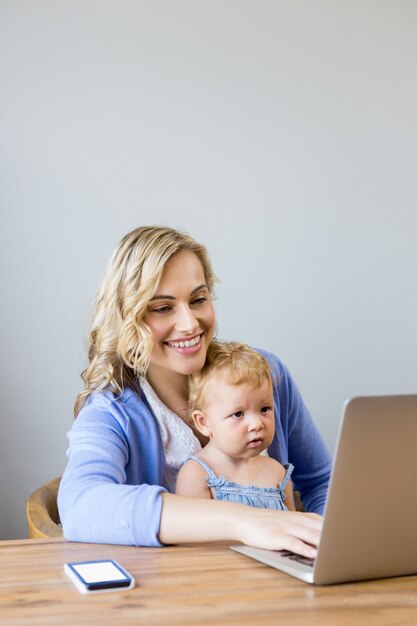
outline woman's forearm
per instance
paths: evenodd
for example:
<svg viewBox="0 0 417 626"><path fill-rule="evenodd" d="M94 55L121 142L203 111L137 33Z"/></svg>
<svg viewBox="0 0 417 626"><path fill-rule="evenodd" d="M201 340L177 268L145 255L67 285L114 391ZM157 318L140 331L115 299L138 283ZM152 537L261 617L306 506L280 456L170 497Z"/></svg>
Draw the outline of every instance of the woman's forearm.
<svg viewBox="0 0 417 626"><path fill-rule="evenodd" d="M167 493L161 494L163 501L159 535L159 540L166 544L222 541L242 542L248 545L275 550L286 549L308 557L315 557L323 520L320 515L265 509L259 509L245 505L176 495Z"/></svg>
<svg viewBox="0 0 417 626"><path fill-rule="evenodd" d="M223 540L238 541L235 521L244 505L222 502L214 500L162 493L161 496L163 500L159 538L162 543L170 544L196 542L206 542Z"/></svg>

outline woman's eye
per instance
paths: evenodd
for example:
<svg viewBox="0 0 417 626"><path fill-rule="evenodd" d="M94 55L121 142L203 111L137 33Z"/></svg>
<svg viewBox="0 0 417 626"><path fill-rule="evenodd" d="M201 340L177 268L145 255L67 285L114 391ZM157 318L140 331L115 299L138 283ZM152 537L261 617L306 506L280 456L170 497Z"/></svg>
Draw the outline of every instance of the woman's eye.
<svg viewBox="0 0 417 626"><path fill-rule="evenodd" d="M192 301L192 304L202 304L207 301L207 297L202 297L204 296L200 297L199 297Z"/></svg>
<svg viewBox="0 0 417 626"><path fill-rule="evenodd" d="M265 406L261 408L260 412L264 415L269 413L272 409L273 408L269 406Z"/></svg>
<svg viewBox="0 0 417 626"><path fill-rule="evenodd" d="M171 307L169 306L162 306L151 310L151 312L161 313L165 313L171 311Z"/></svg>

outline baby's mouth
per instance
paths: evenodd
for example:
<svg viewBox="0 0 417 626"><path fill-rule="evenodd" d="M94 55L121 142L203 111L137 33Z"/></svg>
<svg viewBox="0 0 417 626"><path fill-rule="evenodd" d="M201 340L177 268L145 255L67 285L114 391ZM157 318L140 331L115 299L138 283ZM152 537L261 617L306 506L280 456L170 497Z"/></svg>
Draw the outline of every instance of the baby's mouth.
<svg viewBox="0 0 417 626"><path fill-rule="evenodd" d="M263 438L259 437L254 439L253 439L247 444L251 447L255 447L262 444L263 442Z"/></svg>

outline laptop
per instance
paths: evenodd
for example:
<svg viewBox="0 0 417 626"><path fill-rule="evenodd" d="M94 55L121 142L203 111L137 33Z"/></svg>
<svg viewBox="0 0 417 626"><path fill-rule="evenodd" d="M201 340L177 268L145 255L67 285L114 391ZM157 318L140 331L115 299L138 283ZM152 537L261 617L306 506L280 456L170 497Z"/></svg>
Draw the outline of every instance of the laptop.
<svg viewBox="0 0 417 626"><path fill-rule="evenodd" d="M240 545L229 546L234 550L309 583L320 585L417 574L417 395L399 395L395 396L356 397L346 402L338 438L332 474L325 509L323 526L317 556L313 561L286 551L272 551Z"/></svg>

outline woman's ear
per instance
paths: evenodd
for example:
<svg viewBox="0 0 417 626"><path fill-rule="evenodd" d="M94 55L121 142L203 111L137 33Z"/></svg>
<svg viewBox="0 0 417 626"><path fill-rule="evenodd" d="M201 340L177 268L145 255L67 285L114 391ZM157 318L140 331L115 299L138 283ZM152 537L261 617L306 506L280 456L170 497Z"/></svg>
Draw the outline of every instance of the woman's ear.
<svg viewBox="0 0 417 626"><path fill-rule="evenodd" d="M211 437L211 432L207 424L207 419L204 415L200 410L194 410L192 413L192 418L196 427L199 432L208 437Z"/></svg>

